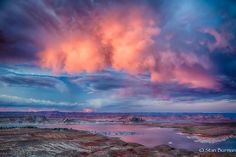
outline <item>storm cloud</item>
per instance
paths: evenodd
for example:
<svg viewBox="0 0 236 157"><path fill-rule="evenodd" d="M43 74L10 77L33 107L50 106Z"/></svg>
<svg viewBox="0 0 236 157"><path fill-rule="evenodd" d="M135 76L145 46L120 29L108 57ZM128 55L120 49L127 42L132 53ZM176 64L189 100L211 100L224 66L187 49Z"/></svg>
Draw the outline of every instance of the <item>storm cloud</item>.
<svg viewBox="0 0 236 157"><path fill-rule="evenodd" d="M0 83L9 86L44 88L49 88L65 92L78 93L82 98L81 102L86 103L88 93L94 98L106 95L123 99L128 102L136 98L150 98L155 99L181 101L203 99L225 99L234 100L236 87L236 24L236 2L232 0L225 1L217 0L149 0L145 1L139 0L106 0L102 1L96 0L27 0L23 1L11 0L0 0L0 58L1 66L10 65L32 65L43 71L50 71L52 76L40 76L8 74L3 73L0 77ZM76 96L75 101L79 100Z"/></svg>

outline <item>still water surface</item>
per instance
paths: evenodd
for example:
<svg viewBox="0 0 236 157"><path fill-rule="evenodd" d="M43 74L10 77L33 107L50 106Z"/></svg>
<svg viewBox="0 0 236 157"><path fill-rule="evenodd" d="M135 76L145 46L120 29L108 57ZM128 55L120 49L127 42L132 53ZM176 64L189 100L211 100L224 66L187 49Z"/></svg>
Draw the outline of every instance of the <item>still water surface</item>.
<svg viewBox="0 0 236 157"><path fill-rule="evenodd" d="M210 143L203 143L197 142L192 139L190 139L185 135L181 135L177 133L174 129L168 128L164 128L150 127L139 125L133 125L111 124L75 124L71 125L61 124L52 124L48 125L40 125L37 127L46 128L71 128L77 130L84 130L89 131L93 133L97 133L113 137L118 137L122 140L127 142L131 142L138 143L144 145L148 147L152 147L163 144L167 144L172 146L176 148L182 148L190 150L197 151L200 149L219 149L217 148L226 149L236 149L236 138L232 138L225 141L220 142L212 144Z"/></svg>

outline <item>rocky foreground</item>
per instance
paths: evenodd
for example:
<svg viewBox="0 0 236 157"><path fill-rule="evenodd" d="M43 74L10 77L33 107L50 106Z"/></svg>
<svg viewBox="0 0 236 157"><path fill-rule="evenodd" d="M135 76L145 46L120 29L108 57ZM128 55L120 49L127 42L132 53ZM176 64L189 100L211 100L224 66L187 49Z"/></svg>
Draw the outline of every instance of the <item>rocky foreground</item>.
<svg viewBox="0 0 236 157"><path fill-rule="evenodd" d="M22 157L26 156L37 157L37 156L50 157L54 156L59 157L101 157L158 157L181 156L179 157L188 156L228 156L233 156L233 154L199 154L189 151L181 149L176 149L166 145L162 145L152 148L148 148L142 145L134 143L128 143L124 142L117 138L112 138L100 135L94 134L84 131L79 131L67 129L50 129L28 128L13 128L9 129L0 129L0 157Z"/></svg>

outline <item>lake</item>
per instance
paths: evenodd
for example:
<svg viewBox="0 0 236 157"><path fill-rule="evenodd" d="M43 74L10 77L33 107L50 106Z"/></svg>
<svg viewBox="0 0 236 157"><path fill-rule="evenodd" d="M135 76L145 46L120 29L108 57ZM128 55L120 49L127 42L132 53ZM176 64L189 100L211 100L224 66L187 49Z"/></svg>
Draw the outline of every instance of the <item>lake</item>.
<svg viewBox="0 0 236 157"><path fill-rule="evenodd" d="M149 127L141 125L134 125L112 124L98 124L92 123L94 124L51 124L37 125L37 127L44 128L71 128L77 130L85 130L94 133L96 133L112 137L118 137L122 140L127 142L131 142L138 143L144 145L148 147L152 147L163 144L167 144L176 148L181 148L190 150L194 151L198 151L203 148L206 149L219 149L217 148L226 149L236 149L236 138L231 138L224 141L219 142L215 143L204 143L196 142L196 140L188 138L188 136L180 134L171 128L167 128Z"/></svg>

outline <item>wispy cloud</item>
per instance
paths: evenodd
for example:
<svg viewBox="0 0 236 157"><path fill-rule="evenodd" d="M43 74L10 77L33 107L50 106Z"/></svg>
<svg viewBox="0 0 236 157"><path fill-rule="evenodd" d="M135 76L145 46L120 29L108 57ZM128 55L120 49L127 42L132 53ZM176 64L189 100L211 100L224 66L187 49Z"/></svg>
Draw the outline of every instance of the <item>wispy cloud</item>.
<svg viewBox="0 0 236 157"><path fill-rule="evenodd" d="M198 102L210 107L210 105L203 102L213 101L220 111L219 104L233 104L236 97L236 52L236 36L235 13L236 3L232 0L224 1L204 0L192 1L194 0L168 1L159 0L135 1L120 1L116 0L102 1L95 0L91 1L73 1L63 0L57 1L29 0L27 1L0 1L0 63L0 99L1 103L0 107L5 105L28 106L32 105L39 108L45 106L63 108L78 108L82 106L98 110L110 111L129 110L135 111L139 109L156 110L172 109L168 106L184 110L190 101L195 102L196 110L206 110L203 105L196 103ZM232 105L227 105L228 109L232 109Z"/></svg>
<svg viewBox="0 0 236 157"><path fill-rule="evenodd" d="M80 107L84 104L76 102L60 102L56 101L46 100L31 98L21 97L9 95L0 95L0 101L3 105L4 102L6 105L12 104L15 105L19 105L26 106L30 105L35 106L33 105L40 107L40 106L37 105L41 105L41 107L48 106L55 107Z"/></svg>

